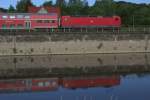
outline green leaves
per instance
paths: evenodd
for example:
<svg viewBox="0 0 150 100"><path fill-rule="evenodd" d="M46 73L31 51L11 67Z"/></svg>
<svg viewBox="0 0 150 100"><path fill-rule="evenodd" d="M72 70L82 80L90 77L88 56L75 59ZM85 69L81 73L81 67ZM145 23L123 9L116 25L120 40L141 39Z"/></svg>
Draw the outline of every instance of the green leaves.
<svg viewBox="0 0 150 100"><path fill-rule="evenodd" d="M15 13L16 12L14 7L11 5L10 4L8 11L8 13Z"/></svg>
<svg viewBox="0 0 150 100"><path fill-rule="evenodd" d="M52 1L45 1L43 4L43 6L52 6L52 4L53 6Z"/></svg>
<svg viewBox="0 0 150 100"><path fill-rule="evenodd" d="M30 1L32 0L22 0L18 1L16 6L17 12L24 13L28 12L28 7L30 6L34 6L32 2Z"/></svg>

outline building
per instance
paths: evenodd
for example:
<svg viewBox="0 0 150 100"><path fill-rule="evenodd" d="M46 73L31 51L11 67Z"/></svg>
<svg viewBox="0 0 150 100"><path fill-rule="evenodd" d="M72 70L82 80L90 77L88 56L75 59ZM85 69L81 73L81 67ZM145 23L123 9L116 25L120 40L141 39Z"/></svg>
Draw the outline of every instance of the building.
<svg viewBox="0 0 150 100"><path fill-rule="evenodd" d="M57 7L51 7L47 6L43 7L36 7L32 6L28 8L28 13L33 13L46 14L50 14L54 13L59 15L59 17L61 13L59 8Z"/></svg>

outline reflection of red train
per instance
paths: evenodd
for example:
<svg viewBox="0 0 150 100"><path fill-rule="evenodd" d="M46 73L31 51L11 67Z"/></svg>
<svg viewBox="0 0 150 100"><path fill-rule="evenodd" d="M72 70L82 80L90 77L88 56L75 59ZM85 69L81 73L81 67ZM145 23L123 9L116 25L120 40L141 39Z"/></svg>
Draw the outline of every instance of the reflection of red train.
<svg viewBox="0 0 150 100"><path fill-rule="evenodd" d="M20 92L24 91L22 92L29 91L41 91L56 90L58 87L58 79L56 78L57 79L53 78L55 79L51 78L53 79L34 79L30 80L32 79L22 80L8 80L0 81L0 90L1 92L5 91L12 92Z"/></svg>
<svg viewBox="0 0 150 100"><path fill-rule="evenodd" d="M57 90L59 86L63 86L62 87L71 89L80 88L97 87L110 87L121 84L120 83L120 77L116 76L106 77L107 76L103 77L97 77L85 78L81 77L77 78L54 78L38 79L32 79L16 80L6 80L0 81L0 92L24 92L41 91L50 91Z"/></svg>
<svg viewBox="0 0 150 100"><path fill-rule="evenodd" d="M61 81L63 87L68 88L76 89L77 88L81 88L96 87L111 87L117 85L121 84L120 83L120 77L114 76L109 77L111 76L107 77L109 76L107 76L104 76L104 77L88 78L84 79L86 78L72 78L74 79L70 78L66 78Z"/></svg>
<svg viewBox="0 0 150 100"><path fill-rule="evenodd" d="M86 17L80 16L81 17L64 16L60 16L60 11L58 8L46 7L29 7L29 13L11 13L13 14L1 13L0 16L0 29L45 29L56 28L54 29L61 28L73 28L90 27L120 27L121 25L121 19L119 16L105 17L100 17L98 16L94 17L84 16Z"/></svg>

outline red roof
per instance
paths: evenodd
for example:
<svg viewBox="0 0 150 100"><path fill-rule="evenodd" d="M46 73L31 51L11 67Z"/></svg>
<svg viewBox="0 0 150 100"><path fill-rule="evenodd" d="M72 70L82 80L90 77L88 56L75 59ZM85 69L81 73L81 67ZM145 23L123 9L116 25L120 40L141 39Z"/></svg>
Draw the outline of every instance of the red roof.
<svg viewBox="0 0 150 100"><path fill-rule="evenodd" d="M43 8L49 13L58 13L56 14L60 15L60 9L57 7L51 7L47 6L43 7L37 7L31 6L29 7L28 8L28 13L38 13L38 11L39 11Z"/></svg>

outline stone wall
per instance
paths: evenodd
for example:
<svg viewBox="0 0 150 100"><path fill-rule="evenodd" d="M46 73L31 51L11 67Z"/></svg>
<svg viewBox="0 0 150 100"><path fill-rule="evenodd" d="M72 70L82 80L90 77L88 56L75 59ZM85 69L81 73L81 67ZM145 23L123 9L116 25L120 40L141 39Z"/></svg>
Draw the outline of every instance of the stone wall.
<svg viewBox="0 0 150 100"><path fill-rule="evenodd" d="M3 35L0 35L0 55L34 55L53 54L84 54L103 53L121 53L146 52L150 52L150 43L149 38L150 40L150 35L148 34L106 34L108 33L102 34L94 33L88 34L84 33L80 34L81 33L73 34L60 34L62 33L56 34L52 34L50 33L46 34L42 34L42 31L41 34L31 34L23 35L18 34L16 35L12 33L14 35L5 35L3 32Z"/></svg>

